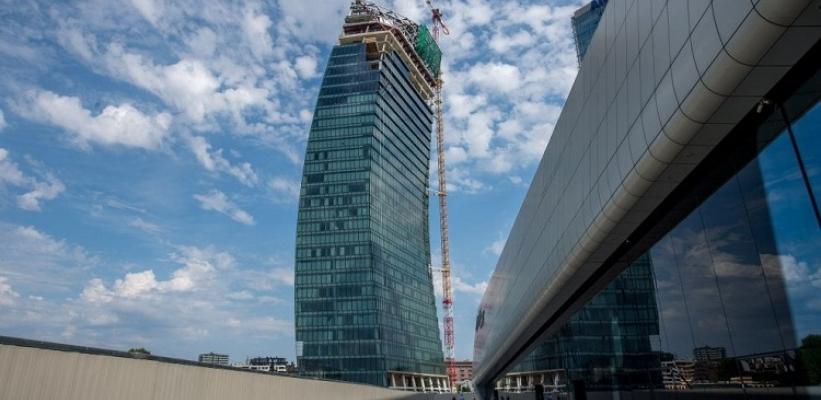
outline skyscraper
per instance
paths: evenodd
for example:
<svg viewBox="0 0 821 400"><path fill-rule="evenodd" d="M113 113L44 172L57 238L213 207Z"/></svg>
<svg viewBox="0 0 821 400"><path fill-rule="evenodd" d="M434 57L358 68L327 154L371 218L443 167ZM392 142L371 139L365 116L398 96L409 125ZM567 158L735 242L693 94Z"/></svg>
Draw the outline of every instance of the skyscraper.
<svg viewBox="0 0 821 400"><path fill-rule="evenodd" d="M613 281L576 313L554 334L538 346L520 363L512 369L512 375L529 375L537 379L541 376L552 376L548 371L560 374L556 380L542 378L550 390L559 389L573 381L586 381L587 388L593 390L604 390L617 389L626 385L649 386L660 383L662 379L658 352L653 349L651 338L659 335L659 326L652 273L652 266L650 256L643 255L616 277ZM501 381L496 385L503 386Z"/></svg>
<svg viewBox="0 0 821 400"><path fill-rule="evenodd" d="M594 0L577 10L572 17L572 24L577 53L578 61L580 65L604 12L605 7L607 4L608 0Z"/></svg>
<svg viewBox="0 0 821 400"><path fill-rule="evenodd" d="M332 49L317 101L306 152L300 198L297 230L295 296L297 355L300 374L394 387L442 389L446 384L430 266L428 222L428 188L432 111L428 104L439 72L441 53L426 28L382 8L355 1L345 21L339 43Z"/></svg>

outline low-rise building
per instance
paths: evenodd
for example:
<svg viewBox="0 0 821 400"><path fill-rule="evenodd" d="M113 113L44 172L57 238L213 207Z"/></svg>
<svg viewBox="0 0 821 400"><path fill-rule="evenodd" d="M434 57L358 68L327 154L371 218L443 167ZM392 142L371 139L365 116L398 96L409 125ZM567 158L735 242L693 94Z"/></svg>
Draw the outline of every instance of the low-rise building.
<svg viewBox="0 0 821 400"><path fill-rule="evenodd" d="M200 363L216 365L225 366L229 366L229 356L226 354L219 354L210 352L208 353L204 353L199 355L198 360Z"/></svg>
<svg viewBox="0 0 821 400"><path fill-rule="evenodd" d="M245 363L236 363L232 365L232 367L272 373L281 373L283 374L288 372L288 362L285 358L277 357L255 357L253 358L247 359Z"/></svg>

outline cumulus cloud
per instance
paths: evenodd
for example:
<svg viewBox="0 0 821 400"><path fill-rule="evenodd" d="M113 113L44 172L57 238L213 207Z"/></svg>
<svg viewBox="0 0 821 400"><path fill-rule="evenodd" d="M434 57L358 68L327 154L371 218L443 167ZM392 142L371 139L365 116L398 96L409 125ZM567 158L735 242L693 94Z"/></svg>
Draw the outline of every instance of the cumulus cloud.
<svg viewBox="0 0 821 400"><path fill-rule="evenodd" d="M456 292L458 292L480 296L483 295L488 285L488 282L479 282L471 284L462 280L459 276L453 276L453 287Z"/></svg>
<svg viewBox="0 0 821 400"><path fill-rule="evenodd" d="M49 91L35 91L29 93L29 102L26 106L27 110L23 112L34 119L62 128L72 135L70 140L82 147L87 147L89 143L108 145L117 145L149 149L157 149L168 135L172 119L168 113L146 114L129 104L113 105L106 106L99 114L94 115L83 106L79 98L59 95Z"/></svg>
<svg viewBox="0 0 821 400"><path fill-rule="evenodd" d="M0 147L0 189L4 186L14 186L28 191L17 196L17 205L22 209L29 211L41 211L41 202L45 200L52 200L65 190L65 185L50 172L40 172L40 179L26 175L19 169L18 165L11 160L8 151Z"/></svg>
<svg viewBox="0 0 821 400"><path fill-rule="evenodd" d="M297 58L295 62L295 66L296 70L301 78L305 79L314 78L317 74L317 62L316 58L310 55L305 55Z"/></svg>
<svg viewBox="0 0 821 400"><path fill-rule="evenodd" d="M266 94L264 90L244 87L221 90L222 82L205 63L197 59L182 59L173 64L159 65L140 54L130 52L118 44L112 44L104 57L107 67L113 75L158 96L166 103L180 110L195 123L203 122L207 115L216 112L240 112L244 107L264 101Z"/></svg>
<svg viewBox="0 0 821 400"><path fill-rule="evenodd" d="M235 266L235 260L230 254L217 251L211 248L188 247L184 246L179 248L177 252L171 254L171 259L181 266L170 274L169 278L165 280L158 279L153 269L126 273L124 277L115 280L109 289L99 277L90 280L80 295L83 300L90 303L108 303L117 299L137 299L164 293L200 291L210 288L217 284L217 272L232 270Z"/></svg>
<svg viewBox="0 0 821 400"><path fill-rule="evenodd" d="M271 20L265 14L253 9L246 9L243 15L243 22L242 26L247 42L251 44L251 50L258 58L262 59L270 55L273 51L273 43L268 31L272 24Z"/></svg>
<svg viewBox="0 0 821 400"><path fill-rule="evenodd" d="M331 43L340 32L340 23L329 23L329 21L336 21L341 22L351 2L347 0L329 0L324 2L320 8L314 3L298 0L278 0L279 8L283 15L280 25L294 37L306 41L324 43Z"/></svg>
<svg viewBox="0 0 821 400"><path fill-rule="evenodd" d="M46 182L33 180L32 183L32 190L17 197L17 202L19 207L25 210L32 211L40 211L41 209L40 202L44 200L52 200L65 190L63 183L51 174L47 174L45 178Z"/></svg>
<svg viewBox="0 0 821 400"><path fill-rule="evenodd" d="M36 329L40 338L101 347L126 348L135 344L143 345L162 354L183 356L192 349L178 350L186 346L202 346L199 340L212 339L218 331L220 340L252 341L252 346L262 346L277 338L293 336L293 322L269 316L273 306L288 305L273 288L255 289L253 284L264 280L256 278L265 275L272 286L284 288L293 284L293 269L284 267L272 268L256 268L252 265L240 266L232 254L212 247L176 246L159 264L148 267L128 263L126 272L116 272L117 268L96 269L100 261L90 256L81 248L55 238L32 227L0 223L0 300L0 325L13 329ZM214 296L214 293L229 293L231 296Z"/></svg>
<svg viewBox="0 0 821 400"><path fill-rule="evenodd" d="M211 146L205 138L197 136L193 136L188 139L188 144L191 150L195 155L199 162L206 170L216 172L225 173L235 178L241 183L246 186L252 187L258 183L259 179L249 162L245 162L234 165L223 156L223 149L212 150Z"/></svg>
<svg viewBox="0 0 821 400"><path fill-rule="evenodd" d="M495 62L479 64L471 66L467 73L467 77L469 82L484 90L497 91L504 93L508 93L519 88L522 82L521 75L518 67L511 64Z"/></svg>
<svg viewBox="0 0 821 400"><path fill-rule="evenodd" d="M531 168L541 157L549 139L565 98L578 71L570 18L579 4L555 6L518 1L494 2L483 0L454 0L442 5L450 30L459 34L442 37L440 44L444 52L445 108L449 172L484 184L495 175L516 173Z"/></svg>
<svg viewBox="0 0 821 400"><path fill-rule="evenodd" d="M454 274L452 277L452 288L455 293L460 293L468 295L481 297L488 285L486 281L471 283L465 281L458 275ZM441 299L443 295L442 278L441 271L434 269L433 276L433 283L435 296L440 299Z"/></svg>
<svg viewBox="0 0 821 400"><path fill-rule="evenodd" d="M213 190L205 194L195 194L193 197L200 202L200 207L205 210L215 211L226 215L236 221L246 225L254 225L255 223L254 218L248 213L240 208L230 200L228 198L223 192L217 190Z"/></svg>
<svg viewBox="0 0 821 400"><path fill-rule="evenodd" d="M19 294L12 290L12 288L8 281L7 277L0 276L0 306L10 306L15 304L15 300L19 297Z"/></svg>

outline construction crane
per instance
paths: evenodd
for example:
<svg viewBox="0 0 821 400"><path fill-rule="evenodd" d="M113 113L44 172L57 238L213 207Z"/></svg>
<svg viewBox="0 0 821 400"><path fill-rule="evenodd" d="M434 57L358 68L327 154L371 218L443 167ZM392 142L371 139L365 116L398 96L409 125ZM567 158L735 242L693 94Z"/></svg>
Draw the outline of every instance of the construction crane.
<svg viewBox="0 0 821 400"><path fill-rule="evenodd" d="M445 360L447 372L452 390L457 378L456 376L454 340L453 303L448 231L448 215L444 139L444 125L442 93L443 80L440 73L436 81L434 103L436 126L438 173L439 220L440 224L441 258L441 267L443 291L443 308L444 312L443 321L444 336L446 355ZM449 31L444 21L440 9L434 7L431 0L426 0L427 5L431 12L432 20L432 28L434 40L438 43L440 32L445 35L449 35Z"/></svg>

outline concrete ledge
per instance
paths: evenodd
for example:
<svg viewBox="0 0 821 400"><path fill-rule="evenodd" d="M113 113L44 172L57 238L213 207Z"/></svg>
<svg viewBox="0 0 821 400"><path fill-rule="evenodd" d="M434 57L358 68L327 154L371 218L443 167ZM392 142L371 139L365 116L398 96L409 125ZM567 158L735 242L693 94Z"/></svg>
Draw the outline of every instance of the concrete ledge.
<svg viewBox="0 0 821 400"><path fill-rule="evenodd" d="M213 366L190 361L155 356L137 357L125 352L28 340L0 336L0 399L29 400L50 399L81 400L222 400L227 398L248 400L293 399L363 399L367 400L426 399L431 397L422 394L401 392L373 386L326 380L276 375L227 367Z"/></svg>

